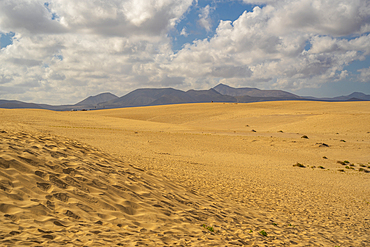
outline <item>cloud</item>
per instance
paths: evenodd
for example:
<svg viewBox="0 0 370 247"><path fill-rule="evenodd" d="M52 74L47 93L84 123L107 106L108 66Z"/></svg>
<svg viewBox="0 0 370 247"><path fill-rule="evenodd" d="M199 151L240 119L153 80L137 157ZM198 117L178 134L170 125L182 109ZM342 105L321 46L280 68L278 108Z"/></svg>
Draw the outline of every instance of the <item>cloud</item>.
<svg viewBox="0 0 370 247"><path fill-rule="evenodd" d="M359 81L364 82L370 83L370 67L368 68L359 69L358 72L360 72L360 75L358 77Z"/></svg>
<svg viewBox="0 0 370 247"><path fill-rule="evenodd" d="M370 5L369 1L361 0L342 0L338 1L332 0L323 1L317 0L297 0L293 1L278 1L270 5L275 7L276 12L269 23L271 32L273 29L277 33L291 32L293 30L301 32L323 35L342 36L365 33L370 31Z"/></svg>
<svg viewBox="0 0 370 247"><path fill-rule="evenodd" d="M187 9L191 6L193 0L128 0L124 1L114 0L109 0L103 1L97 0L85 1L63 0L58 1L52 0L48 2L37 0L26 0L14 1L4 0L0 2L0 31L8 30L18 32L28 32L34 34L73 33L85 33L105 35L126 37L134 35L149 36L155 36L162 35L171 28L173 28Z"/></svg>
<svg viewBox="0 0 370 247"><path fill-rule="evenodd" d="M345 79L350 74L343 68L353 61L362 59L369 54L370 44L370 35L365 33L370 22L369 15L367 11L368 1L362 1L307 1L285 1L269 4L262 8L257 6L250 12L244 12L236 21L221 21L217 27L215 36L208 40L197 41L186 46L176 54L171 65L173 75L201 77L209 75L214 77L215 73L214 68L226 65L230 68L240 66L248 68L251 72L244 76L244 80L235 80L242 84L252 84L256 81L260 82L260 86L268 88L299 89L305 87L316 87L323 83ZM349 39L337 37L339 35L360 35L357 37ZM231 74L225 73L223 77L228 78ZM234 74L233 78L238 78L238 73ZM191 75L187 75L188 71L192 71ZM326 11L330 17L325 16ZM339 16L334 16L337 11ZM307 43L311 46L308 50Z"/></svg>
<svg viewBox="0 0 370 247"><path fill-rule="evenodd" d="M19 32L23 33L26 32L35 34L46 33L52 34L53 33L62 33L67 31L65 27L58 22L52 20L51 15L47 9L42 1L14 1L4 0L0 2L0 31L5 33L10 31L15 32Z"/></svg>
<svg viewBox="0 0 370 247"><path fill-rule="evenodd" d="M214 8L212 8L208 5L207 5L199 11L201 11L201 14L200 12L199 17L198 24L202 27L208 32L210 32L212 27L212 21L210 17L210 12L214 10Z"/></svg>
<svg viewBox="0 0 370 247"><path fill-rule="evenodd" d="M125 0L127 1L112 0L102 1L98 0L84 1L65 0L61 1L52 1L50 5L51 10L56 12L59 17L62 24L70 29L80 32L114 36L129 37L135 35L152 37L162 35L170 29L174 27L181 17L192 3L192 0L163 0L159 1L153 0Z"/></svg>
<svg viewBox="0 0 370 247"><path fill-rule="evenodd" d="M51 0L45 6L45 1L31 0L0 0L0 32L6 33L15 32L13 43L0 50L0 98L15 99L26 99L37 102L57 104L78 102L82 98L105 91L111 91L120 96L139 87L174 87L182 89L197 88L209 88L220 82L236 86L253 86L261 88L276 88L293 90L308 87L318 87L324 83L342 80L355 75L346 70L346 66L357 60L361 61L370 56L370 2L365 0L325 0L243 1L247 3L266 4L243 13L234 21L219 21L213 36L203 40L194 40L175 53L172 49L171 39L168 34L185 16L190 6L196 5L196 1L188 0L124 0L89 1ZM207 31L212 30L211 12L216 10L208 5L201 9L198 23ZM368 77L369 69L361 69L358 81L369 81ZM178 35L186 36L188 31L184 28Z"/></svg>
<svg viewBox="0 0 370 247"><path fill-rule="evenodd" d="M209 74L212 75L213 77L228 78L246 78L251 76L252 72L248 67L242 66L218 66L212 68L212 72Z"/></svg>
<svg viewBox="0 0 370 247"><path fill-rule="evenodd" d="M181 35L186 37L190 34L186 32L186 27L185 27L181 30L180 35Z"/></svg>
<svg viewBox="0 0 370 247"><path fill-rule="evenodd" d="M74 102L89 94L110 90L119 95L152 82L165 83L170 83L172 79L160 70L160 63L172 54L171 41L167 36L167 32L179 22L185 12L192 5L192 0L166 0L158 1L150 0L136 1L130 0L122 1L114 0L100 1L96 0L79 2L69 0L51 1L47 2L35 0L19 1L12 1L2 0L0 4L0 32L12 31L16 33L13 43L0 51L0 59L3 65L0 69L0 78L2 86L0 92L0 98L30 98L37 102L57 104ZM180 83L180 79L176 78L172 82ZM26 85L30 85L28 90L22 90Z"/></svg>

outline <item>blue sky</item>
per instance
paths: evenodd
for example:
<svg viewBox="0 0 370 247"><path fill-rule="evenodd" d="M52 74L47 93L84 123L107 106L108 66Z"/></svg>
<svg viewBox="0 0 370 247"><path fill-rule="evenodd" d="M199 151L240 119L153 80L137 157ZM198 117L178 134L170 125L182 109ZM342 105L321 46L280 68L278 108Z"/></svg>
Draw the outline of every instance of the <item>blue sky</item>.
<svg viewBox="0 0 370 247"><path fill-rule="evenodd" d="M222 83L235 87L256 87L262 89L279 89L306 96L327 97L346 95L356 91L370 94L370 3L365 0L289 0L283 1L261 0L126 0L118 1L114 0L77 2L70 0L20 0L16 1L0 1L0 99L15 99L40 103L59 104L74 103L87 96L109 91L119 96L141 87L171 87L183 90L194 89L208 89Z"/></svg>
<svg viewBox="0 0 370 247"><path fill-rule="evenodd" d="M12 44L13 42L12 43L12 38L13 38L15 34L11 32L7 33L1 33L0 36L0 48L5 48L7 46Z"/></svg>
<svg viewBox="0 0 370 247"><path fill-rule="evenodd" d="M242 1L218 1L200 0L197 5L192 6L184 16L184 18L180 21L176 27L176 29L169 33L172 39L173 43L173 47L174 51L180 50L184 44L188 43L192 43L193 40L200 39L211 38L214 34L220 20L227 20L234 21L245 11L252 11L256 5L243 3ZM208 5L212 9L210 16L211 29L212 30L208 31L198 24L199 19L199 15L202 13L202 9ZM184 27L189 36L180 35ZM264 5L258 5L262 7Z"/></svg>

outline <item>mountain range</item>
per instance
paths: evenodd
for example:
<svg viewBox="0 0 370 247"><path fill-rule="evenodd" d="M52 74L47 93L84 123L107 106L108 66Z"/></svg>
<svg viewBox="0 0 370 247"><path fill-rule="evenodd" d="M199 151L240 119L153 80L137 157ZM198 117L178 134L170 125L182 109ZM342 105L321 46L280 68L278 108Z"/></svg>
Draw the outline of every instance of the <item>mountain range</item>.
<svg viewBox="0 0 370 247"><path fill-rule="evenodd" d="M43 109L64 111L67 110L81 110L104 109L130 107L174 104L189 103L220 102L248 103L253 102L270 101L293 100L326 101L370 101L370 96L362 93L356 92L346 96L342 96L331 98L302 97L282 90L262 90L255 88L234 88L224 84L220 84L215 87L208 90L193 90L183 91L171 88L145 88L137 89L121 97L108 92L89 97L73 105L64 105L56 106L44 104L28 103L15 100L0 100L0 108L14 109L17 108L24 108Z"/></svg>

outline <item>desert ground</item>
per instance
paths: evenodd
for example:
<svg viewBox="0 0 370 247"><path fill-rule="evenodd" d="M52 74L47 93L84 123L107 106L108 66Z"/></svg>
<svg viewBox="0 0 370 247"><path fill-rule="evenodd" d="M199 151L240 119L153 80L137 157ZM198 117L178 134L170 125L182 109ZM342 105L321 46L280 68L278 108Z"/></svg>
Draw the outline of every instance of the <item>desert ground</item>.
<svg viewBox="0 0 370 247"><path fill-rule="evenodd" d="M292 101L240 104L226 103L188 104L103 110L97 111L61 112L28 109L0 110L0 246L245 246L370 246L370 102L343 102L339 103Z"/></svg>

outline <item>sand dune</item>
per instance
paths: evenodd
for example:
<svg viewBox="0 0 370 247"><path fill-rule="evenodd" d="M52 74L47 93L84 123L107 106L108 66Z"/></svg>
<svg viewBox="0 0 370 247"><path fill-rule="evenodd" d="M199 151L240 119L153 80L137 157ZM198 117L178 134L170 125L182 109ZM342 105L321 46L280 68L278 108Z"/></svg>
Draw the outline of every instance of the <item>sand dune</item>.
<svg viewBox="0 0 370 247"><path fill-rule="evenodd" d="M41 110L0 110L0 229L0 244L6 246L39 245L100 246L234 246L370 246L370 213L370 104L366 102L334 103L308 102L266 102L250 104L194 104L120 109L86 112L56 112ZM298 162L306 168L292 166Z"/></svg>

